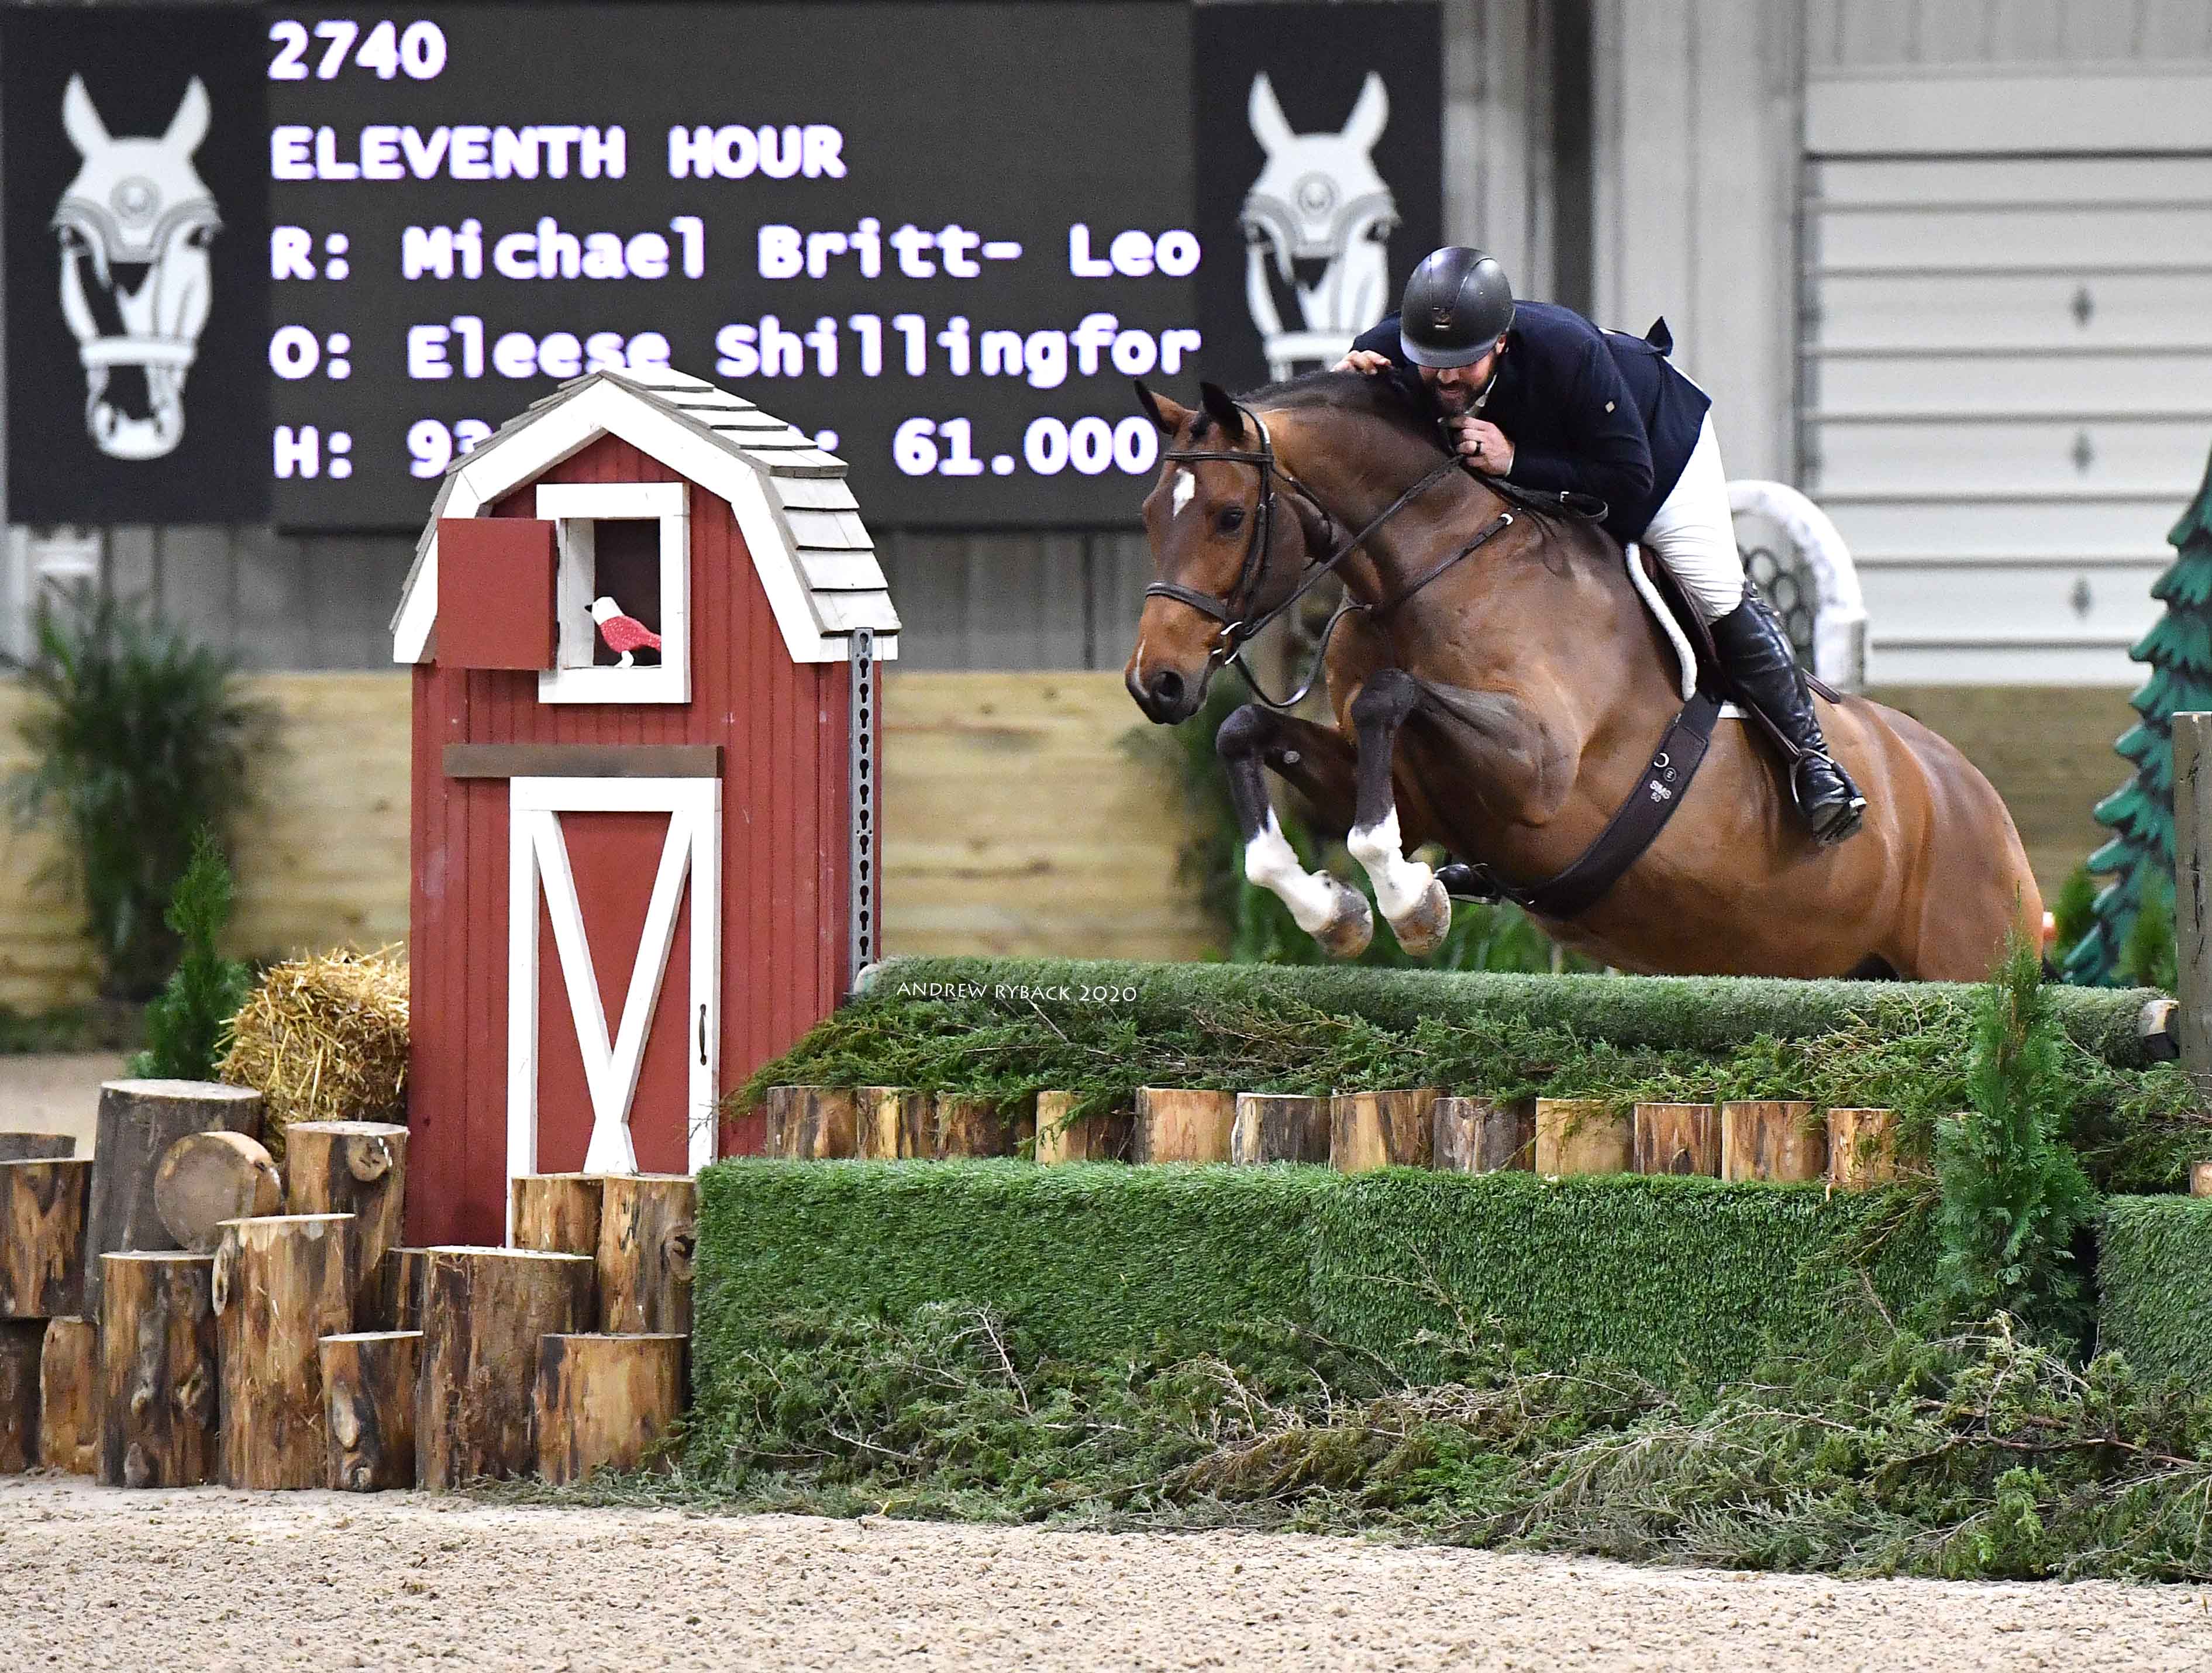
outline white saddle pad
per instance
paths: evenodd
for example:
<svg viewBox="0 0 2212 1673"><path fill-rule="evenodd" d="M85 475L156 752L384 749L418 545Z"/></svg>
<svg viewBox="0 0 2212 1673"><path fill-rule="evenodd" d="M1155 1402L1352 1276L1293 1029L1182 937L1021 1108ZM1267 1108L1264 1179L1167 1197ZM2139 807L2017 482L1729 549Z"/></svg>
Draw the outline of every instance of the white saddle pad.
<svg viewBox="0 0 2212 1673"><path fill-rule="evenodd" d="M1631 582L1674 650L1678 671L1678 688L1680 699L1686 703L1696 692L1696 660L1692 645L1640 563L1640 546L1632 541L1625 547L1625 557ZM1719 718L1744 719L1742 709L1730 701L1719 709Z"/></svg>

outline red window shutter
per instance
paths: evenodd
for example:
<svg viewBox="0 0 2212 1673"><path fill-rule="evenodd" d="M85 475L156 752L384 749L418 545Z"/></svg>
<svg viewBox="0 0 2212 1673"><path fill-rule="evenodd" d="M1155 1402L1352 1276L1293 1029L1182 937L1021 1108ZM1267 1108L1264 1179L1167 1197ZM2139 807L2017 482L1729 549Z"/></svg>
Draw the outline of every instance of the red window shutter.
<svg viewBox="0 0 2212 1673"><path fill-rule="evenodd" d="M435 660L448 667L544 671L554 666L556 642L556 530L552 520L497 517L441 519L438 525L438 588Z"/></svg>

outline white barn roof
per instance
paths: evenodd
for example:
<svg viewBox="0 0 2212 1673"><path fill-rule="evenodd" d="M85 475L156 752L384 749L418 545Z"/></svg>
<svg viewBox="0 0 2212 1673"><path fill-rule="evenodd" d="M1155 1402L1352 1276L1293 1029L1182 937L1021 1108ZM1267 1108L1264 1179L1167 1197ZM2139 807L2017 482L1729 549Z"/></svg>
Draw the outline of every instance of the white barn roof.
<svg viewBox="0 0 2212 1673"><path fill-rule="evenodd" d="M617 436L730 504L791 656L799 662L844 661L854 630L873 630L878 659L896 659L899 623L870 537L845 480L848 466L797 429L715 385L668 368L592 374L568 382L507 423L450 467L441 484L392 622L395 661L407 665L428 660L437 593L437 526L440 519L474 516L605 435Z"/></svg>

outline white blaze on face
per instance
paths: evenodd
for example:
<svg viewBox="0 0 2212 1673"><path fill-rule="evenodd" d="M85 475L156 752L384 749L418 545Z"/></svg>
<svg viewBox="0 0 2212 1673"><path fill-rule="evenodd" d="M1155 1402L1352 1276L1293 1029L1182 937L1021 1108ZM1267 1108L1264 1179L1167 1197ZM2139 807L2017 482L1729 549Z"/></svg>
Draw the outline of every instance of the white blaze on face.
<svg viewBox="0 0 2212 1673"><path fill-rule="evenodd" d="M1196 485L1194 473L1187 468L1179 468L1176 471L1171 495L1171 514L1180 514L1188 506L1195 496Z"/></svg>

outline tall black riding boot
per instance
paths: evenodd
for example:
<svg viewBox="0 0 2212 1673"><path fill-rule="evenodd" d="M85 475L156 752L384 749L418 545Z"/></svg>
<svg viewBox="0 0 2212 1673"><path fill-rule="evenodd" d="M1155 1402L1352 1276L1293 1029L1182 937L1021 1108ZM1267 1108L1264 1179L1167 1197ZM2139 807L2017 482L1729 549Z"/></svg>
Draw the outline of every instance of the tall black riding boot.
<svg viewBox="0 0 2212 1673"><path fill-rule="evenodd" d="M1739 697L1755 707L1798 751L1790 781L1797 806L1816 840L1826 845L1841 842L1859 830L1866 801L1842 768L1827 752L1814 703L1784 630L1755 589L1747 587L1743 603L1711 625L1727 678Z"/></svg>

